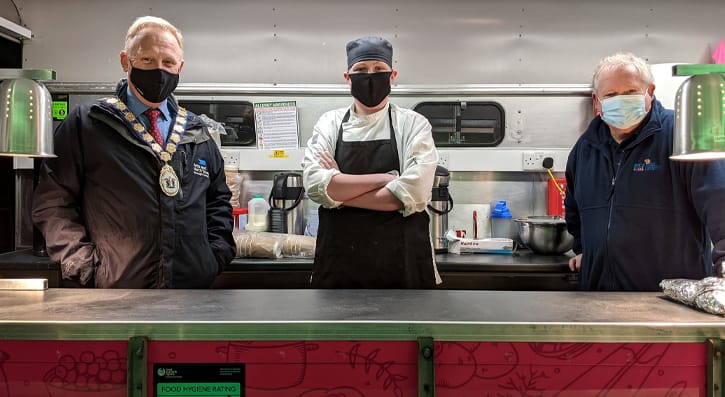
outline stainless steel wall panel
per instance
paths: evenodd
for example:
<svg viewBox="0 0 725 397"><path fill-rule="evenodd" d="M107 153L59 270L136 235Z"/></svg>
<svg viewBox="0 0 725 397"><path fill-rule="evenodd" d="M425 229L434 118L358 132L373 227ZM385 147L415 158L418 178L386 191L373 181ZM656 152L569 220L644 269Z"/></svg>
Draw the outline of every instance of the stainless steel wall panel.
<svg viewBox="0 0 725 397"><path fill-rule="evenodd" d="M213 82L295 84L341 83L345 64L344 44L349 40L362 34L379 34L388 37L395 47L395 66L401 70L399 84L560 83L588 83L595 65L600 58L618 50L633 51L653 63L674 62L710 62L709 56L722 36L721 21L725 5L721 0L674 1L635 1L615 0L603 2L562 0L545 1L529 0L454 0L442 2L430 0L371 0L364 2L321 0L280 0L273 3L226 0L203 2L160 0L131 0L120 2L34 0L19 2L23 22L35 35L24 44L24 68L55 68L61 81L113 81L122 75L118 59L126 29L135 17L147 14L165 17L180 27L185 36L186 63L181 82ZM2 16L15 21L17 16L12 8L2 8Z"/></svg>
<svg viewBox="0 0 725 397"><path fill-rule="evenodd" d="M504 140L497 148L570 148L591 119L591 100L587 85L558 87L554 85L540 86L496 85L426 86L409 85L394 88L390 101L404 107L414 108L417 103L435 101L439 102L460 101L492 101L500 103L505 110L506 126ZM207 100L264 102L279 101L296 101L298 108L301 146L305 146L312 133L315 122L325 111L348 106L352 103L345 85L310 85L303 87L281 86L274 91L265 86L249 86L241 87L230 84L181 84L176 92L179 100ZM47 83L50 92L71 93L69 104L70 108L99 97L113 94L113 84L98 85L91 83Z"/></svg>

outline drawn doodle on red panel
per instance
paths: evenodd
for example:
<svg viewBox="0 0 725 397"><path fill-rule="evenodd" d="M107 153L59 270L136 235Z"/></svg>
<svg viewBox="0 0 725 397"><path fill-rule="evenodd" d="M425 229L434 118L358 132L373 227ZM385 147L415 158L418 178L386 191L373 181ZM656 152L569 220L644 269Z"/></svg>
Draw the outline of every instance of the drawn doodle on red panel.
<svg viewBox="0 0 725 397"><path fill-rule="evenodd" d="M403 391L399 383L408 379L407 376L393 372L396 362L392 360L379 359L378 356L381 350L380 348L376 348L368 352L361 350L361 344L355 343L348 352L344 353L348 358L348 363L351 369L362 368L365 374L369 374L373 373L375 380L382 383L383 390L391 390L394 396L399 397L403 397Z"/></svg>
<svg viewBox="0 0 725 397"><path fill-rule="evenodd" d="M514 345L507 342L480 342L476 343L460 342L436 342L435 347L436 386L447 388L460 388L475 379L496 379L501 378L512 372L519 363L519 355ZM455 366L455 370L451 370L451 366Z"/></svg>
<svg viewBox="0 0 725 397"><path fill-rule="evenodd" d="M540 356L564 361L573 359L587 352L593 345L592 343L569 343L547 342L543 342L539 343L530 343L528 344L531 351Z"/></svg>
<svg viewBox="0 0 725 397"><path fill-rule="evenodd" d="M116 392L126 388L126 380L127 368L126 357L113 350L107 350L98 355L92 351L87 350L80 353L77 358L69 354L63 355L55 366L45 373L43 379L48 391L51 396L55 393L62 395L66 392L92 392L97 396L99 392L108 391Z"/></svg>
<svg viewBox="0 0 725 397"><path fill-rule="evenodd" d="M630 390L635 391L640 390L670 348L670 344L623 344L594 364L555 393L553 397L575 390L583 390L587 389L602 390L604 394L612 390ZM678 379L670 389L674 390L681 387Z"/></svg>
<svg viewBox="0 0 725 397"><path fill-rule="evenodd" d="M4 351L0 351L0 384L4 385L0 390L0 397L5 397L9 396L9 383L8 383L3 364L9 359L10 359L10 355Z"/></svg>
<svg viewBox="0 0 725 397"><path fill-rule="evenodd" d="M503 384L499 384L499 387L504 390L515 392L513 395L525 397L533 397L542 396L546 388L540 382L550 379L543 370L537 370L532 367L534 366L526 366L527 368L523 371L518 371L507 379Z"/></svg>
<svg viewBox="0 0 725 397"><path fill-rule="evenodd" d="M317 388L306 391L299 395L299 397L365 397L364 393L357 389L352 387L336 387L334 388Z"/></svg>
<svg viewBox="0 0 725 397"><path fill-rule="evenodd" d="M227 362L254 364L247 366L247 387L251 389L268 390L281 390L299 386L304 380L307 369L307 352L320 349L318 344L299 341L300 342L286 343L282 344L273 342L230 342L225 346L217 347L216 352L220 354L225 354ZM276 374L272 377L268 374Z"/></svg>

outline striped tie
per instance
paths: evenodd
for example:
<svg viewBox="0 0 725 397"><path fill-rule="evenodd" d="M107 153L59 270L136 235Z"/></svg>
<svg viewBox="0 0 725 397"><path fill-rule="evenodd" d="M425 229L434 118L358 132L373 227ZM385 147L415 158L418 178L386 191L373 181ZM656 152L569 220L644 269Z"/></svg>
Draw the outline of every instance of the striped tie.
<svg viewBox="0 0 725 397"><path fill-rule="evenodd" d="M143 113L148 117L149 121L149 125L148 129L150 134L152 135L155 140L159 145L163 145L163 141L162 136L157 123L160 114L160 110L156 109L148 109Z"/></svg>

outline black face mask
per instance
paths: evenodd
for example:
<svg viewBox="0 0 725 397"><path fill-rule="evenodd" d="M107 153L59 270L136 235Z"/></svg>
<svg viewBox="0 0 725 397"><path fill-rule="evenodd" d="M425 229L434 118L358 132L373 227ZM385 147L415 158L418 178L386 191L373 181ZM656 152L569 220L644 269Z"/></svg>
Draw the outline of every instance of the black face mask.
<svg viewBox="0 0 725 397"><path fill-rule="evenodd" d="M179 78L179 74L173 74L161 69L157 69L145 70L131 67L130 80L136 88L141 96L148 101L154 103L159 103L168 98L177 86Z"/></svg>
<svg viewBox="0 0 725 397"><path fill-rule="evenodd" d="M391 92L390 77L392 72L380 72L376 73L355 73L349 74L351 81L351 95L367 107L374 107L380 104Z"/></svg>

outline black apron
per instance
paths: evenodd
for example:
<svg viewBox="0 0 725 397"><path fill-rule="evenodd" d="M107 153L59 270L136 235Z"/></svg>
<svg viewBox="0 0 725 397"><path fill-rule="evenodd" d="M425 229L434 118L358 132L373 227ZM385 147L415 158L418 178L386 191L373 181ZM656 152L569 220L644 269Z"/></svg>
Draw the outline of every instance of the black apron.
<svg viewBox="0 0 725 397"><path fill-rule="evenodd" d="M405 217L398 211L377 211L343 206L331 209L319 208L319 225L311 285L315 288L434 288L435 280L429 229L429 216L425 210ZM356 142L343 142L343 124L349 120L350 111L346 112L338 131L335 158L341 172L348 174L363 174L384 173L394 170L401 171L391 113L389 106L390 139Z"/></svg>

